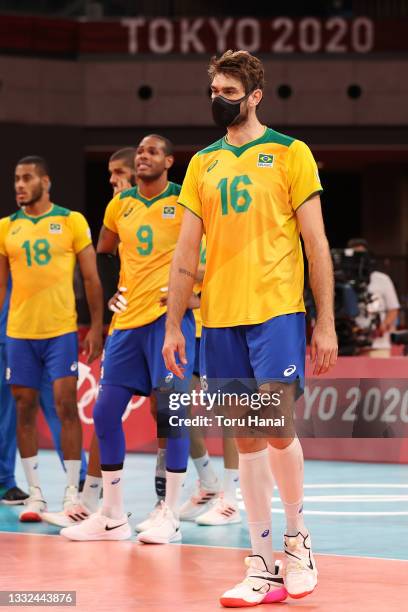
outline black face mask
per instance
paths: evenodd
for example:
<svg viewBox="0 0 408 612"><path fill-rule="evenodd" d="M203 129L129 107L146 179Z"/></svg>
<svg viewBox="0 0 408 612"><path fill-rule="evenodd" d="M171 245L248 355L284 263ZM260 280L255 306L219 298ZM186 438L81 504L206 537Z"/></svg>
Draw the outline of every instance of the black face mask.
<svg viewBox="0 0 408 612"><path fill-rule="evenodd" d="M247 99L252 92L250 92L238 100L231 100L219 95L214 97L212 101L212 113L214 121L219 127L226 128L232 125L236 120L240 114L240 106L241 102Z"/></svg>

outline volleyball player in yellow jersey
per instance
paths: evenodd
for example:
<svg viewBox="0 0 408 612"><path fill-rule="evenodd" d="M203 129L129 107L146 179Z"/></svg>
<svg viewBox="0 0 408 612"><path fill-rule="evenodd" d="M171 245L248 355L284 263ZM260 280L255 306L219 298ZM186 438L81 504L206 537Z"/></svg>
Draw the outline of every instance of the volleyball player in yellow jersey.
<svg viewBox="0 0 408 612"><path fill-rule="evenodd" d="M91 328L84 340L89 362L93 361L102 351L102 291L96 267L96 259L87 222L81 214L53 204L49 198L50 180L46 161L39 157L33 156L19 160L15 172L15 188L19 211L0 221L0 308L3 302L9 271L11 275L12 289L7 328L6 350L7 360L6 378L16 402L18 444L30 490L30 497L20 519L26 521L38 521L46 507L40 487L37 453L36 415L38 407L38 394L44 369L52 382L56 409L62 424L61 443L67 475L67 487L65 492L64 507L75 505L78 499L78 491L82 434L77 408L76 391L78 364L77 328L73 282L74 265L77 259L83 277L91 318Z"/></svg>
<svg viewBox="0 0 408 612"><path fill-rule="evenodd" d="M252 433L245 429L236 440L239 453L240 485L248 517L252 554L245 560L248 568L244 581L227 591L220 599L224 606L238 607L283 600L288 594L298 599L312 592L317 582L317 572L311 549L310 537L303 520L303 455L301 445L294 432L293 411L297 388L303 385L305 353L305 329L303 295L303 260L300 239L302 235L309 264L310 281L317 308L317 321L312 338L311 351L315 374L325 373L337 360L337 344L333 313L333 275L330 253L324 230L319 194L322 189L313 155L304 143L266 127L258 121L256 110L263 97L264 73L261 61L245 51L227 51L220 59L212 58L209 69L212 94L212 110L215 121L227 130L226 136L195 155L190 162L179 199L186 209L179 241L171 268L166 336L163 352L167 367L178 376L183 376L173 357L176 350L184 363L184 343L180 321L194 281L203 227L207 238L207 260L201 299L203 326L201 345L201 371L210 390L215 379L249 379L267 402L267 414L278 417L282 426ZM271 537L271 499L274 479L278 486L286 517L285 551L286 562L283 574L274 560Z"/></svg>
<svg viewBox="0 0 408 612"><path fill-rule="evenodd" d="M126 289L127 309L116 314L113 332L106 347L100 391L94 411L94 421L99 443L103 483L103 504L101 510L79 525L63 529L61 533L70 539L81 540L126 539L132 534L123 506L122 479L125 444L121 418L133 394L149 396L152 390L188 390L194 359L194 317L189 309L182 317L182 327L185 335L189 364L185 370L186 380L181 383L166 369L161 352L164 335L166 307L160 304L161 289L167 285L170 265L180 230L184 209L176 203L181 187L167 180L167 173L173 162L172 145L167 139L157 135L151 135L144 138L138 146L135 159L138 186L116 196L107 207L99 242L112 247L120 240L122 245L121 260L121 282ZM139 541L146 543L165 543L179 541L181 537L178 515L180 495L187 465L189 445L188 432L181 426L176 437L168 436L166 457L166 496L152 526L138 535Z"/></svg>
<svg viewBox="0 0 408 612"><path fill-rule="evenodd" d="M71 506L60 512L46 512L41 515L44 521L62 527L73 525L85 519L98 508L102 486L102 477L100 467L98 441L95 431L90 444L88 468L83 489L80 495L80 503ZM116 151L110 156L108 164L109 182L112 187L114 196L126 189L130 188L136 184L134 160L136 149L131 147L127 147ZM108 302L117 288L119 267L116 254L117 248L115 250L97 254L98 271L103 286L104 302ZM108 330L108 338L113 330L113 319Z"/></svg>

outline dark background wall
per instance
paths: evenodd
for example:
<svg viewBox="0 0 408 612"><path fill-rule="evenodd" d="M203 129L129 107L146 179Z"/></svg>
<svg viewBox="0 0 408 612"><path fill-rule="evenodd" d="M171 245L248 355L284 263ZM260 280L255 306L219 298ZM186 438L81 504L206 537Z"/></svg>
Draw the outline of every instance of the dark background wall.
<svg viewBox="0 0 408 612"><path fill-rule="evenodd" d="M13 182L15 164L22 157L30 154L43 156L50 163L52 187L51 192L52 200L62 206L81 211L85 211L85 155L83 139L83 130L78 127L16 125L0 123L0 140L2 152L2 172L0 182L0 212L3 217L16 209Z"/></svg>

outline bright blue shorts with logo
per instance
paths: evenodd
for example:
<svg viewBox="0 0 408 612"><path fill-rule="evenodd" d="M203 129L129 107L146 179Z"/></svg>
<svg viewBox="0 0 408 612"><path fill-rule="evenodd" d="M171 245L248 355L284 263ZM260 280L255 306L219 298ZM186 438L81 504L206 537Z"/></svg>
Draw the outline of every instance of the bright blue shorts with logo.
<svg viewBox="0 0 408 612"><path fill-rule="evenodd" d="M46 339L25 339L6 337L6 383L40 390L44 371L46 371L51 381L70 376L78 377L78 339L77 332L73 332Z"/></svg>
<svg viewBox="0 0 408 612"><path fill-rule="evenodd" d="M188 391L194 363L195 337L195 321L191 310L187 310L182 322L182 330L186 344L186 356L188 362L184 373L186 377L181 381L166 369L162 354L165 332L165 314L149 324L128 330L114 330L105 346L103 365L101 376L101 385L107 384L126 387L132 390L135 395L150 396L153 389L157 389L165 385L167 389L172 388L180 392Z"/></svg>
<svg viewBox="0 0 408 612"><path fill-rule="evenodd" d="M303 312L276 316L260 324L220 328L209 328L203 327L200 346L200 372L203 385L214 391L221 387L233 388L235 380L239 389L241 380L244 387L249 387L254 390L264 383L278 381L285 383L298 382L299 390L303 392L304 382L306 342L305 333L305 316Z"/></svg>

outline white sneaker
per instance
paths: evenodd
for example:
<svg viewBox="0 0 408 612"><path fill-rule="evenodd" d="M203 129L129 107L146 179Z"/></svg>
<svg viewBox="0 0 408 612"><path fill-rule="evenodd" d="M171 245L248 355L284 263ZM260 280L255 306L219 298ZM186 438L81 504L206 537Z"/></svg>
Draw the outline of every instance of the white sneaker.
<svg viewBox="0 0 408 612"><path fill-rule="evenodd" d="M42 516L43 520L51 524L62 527L66 527L77 524L90 516L91 512L85 505L81 503L78 488L74 486L67 486L65 490L63 504L63 510L60 512L45 512Z"/></svg>
<svg viewBox="0 0 408 612"><path fill-rule="evenodd" d="M47 510L47 505L42 495L41 489L38 487L29 486L29 496L24 502L24 508L18 517L21 522L42 522L42 513Z"/></svg>
<svg viewBox="0 0 408 612"><path fill-rule="evenodd" d="M164 544L173 542L177 542L181 540L180 523L166 503L162 501L160 504L160 508L150 528L140 533L137 537L138 542L156 544Z"/></svg>
<svg viewBox="0 0 408 612"><path fill-rule="evenodd" d="M253 555L246 557L245 562L248 568L245 579L231 589L226 591L220 598L220 603L225 607L246 607L253 606L264 603L272 603L284 601L287 597L287 592L283 582L281 567L282 565L280 561L275 562L275 570L274 574L269 572L262 556L258 555Z"/></svg>
<svg viewBox="0 0 408 612"><path fill-rule="evenodd" d="M103 515L98 511L77 525L66 527L61 530L60 534L71 540L79 541L102 540L124 540L130 538L132 533L128 520L128 515L124 514L120 519L112 519Z"/></svg>
<svg viewBox="0 0 408 612"><path fill-rule="evenodd" d="M161 510L161 503L162 502L158 501L153 509L145 520L139 523L135 526L135 530L136 532L140 532L144 531L148 529L154 525L155 518L157 517Z"/></svg>
<svg viewBox="0 0 408 612"><path fill-rule="evenodd" d="M73 525L77 525L91 516L91 512L84 504L80 503L75 506L70 506L65 510L58 512L46 512L41 515L44 521L56 526L65 527Z"/></svg>
<svg viewBox="0 0 408 612"><path fill-rule="evenodd" d="M198 525L213 526L219 526L237 523L241 523L242 519L237 504L233 504L224 499L222 495L216 499L208 511L198 517L195 521Z"/></svg>
<svg viewBox="0 0 408 612"><path fill-rule="evenodd" d="M198 481L197 492L181 506L180 511L180 520L187 521L195 521L196 518L208 510L211 503L219 494L219 489L208 490L200 486L200 482Z"/></svg>
<svg viewBox="0 0 408 612"><path fill-rule="evenodd" d="M284 573L284 579L286 588L291 598L301 598L311 593L317 585L317 580L318 574L311 548L311 541L308 533L305 537L299 532L295 537L284 535L284 549L286 556L286 565Z"/></svg>

